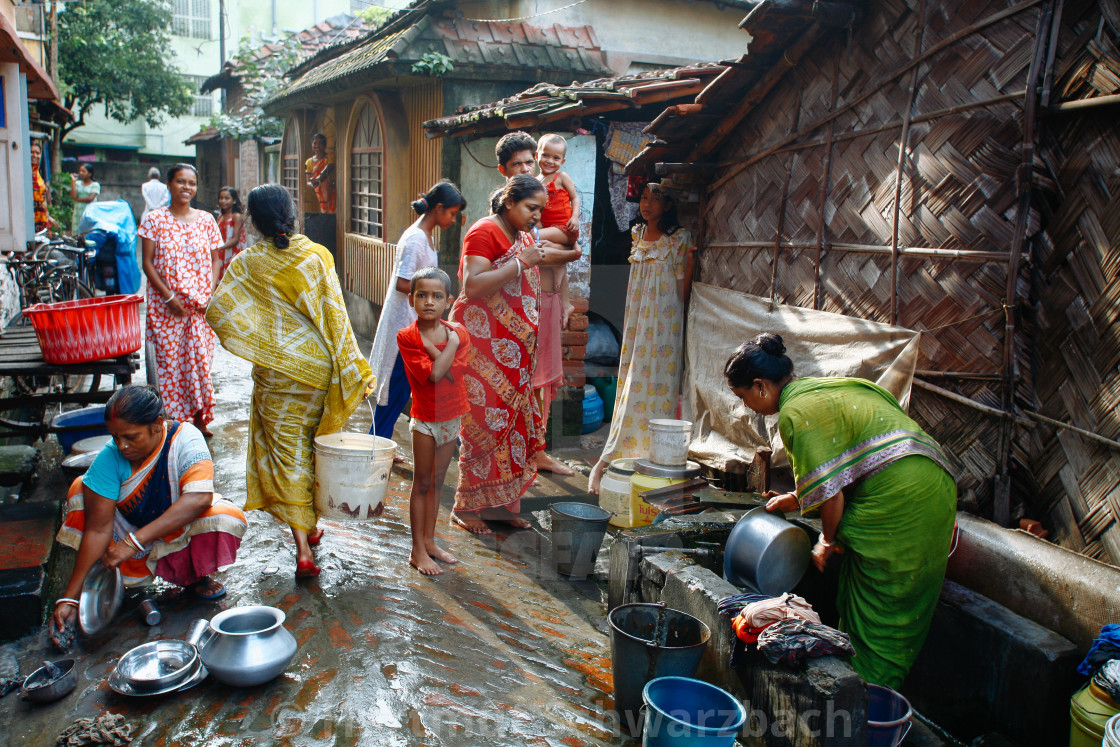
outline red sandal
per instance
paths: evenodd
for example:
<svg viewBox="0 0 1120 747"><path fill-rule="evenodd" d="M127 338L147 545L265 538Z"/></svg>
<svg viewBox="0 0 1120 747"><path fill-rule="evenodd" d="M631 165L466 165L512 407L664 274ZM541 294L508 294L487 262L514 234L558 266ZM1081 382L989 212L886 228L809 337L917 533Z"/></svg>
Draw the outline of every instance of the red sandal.
<svg viewBox="0 0 1120 747"><path fill-rule="evenodd" d="M297 565L295 575L296 578L310 578L319 576L321 572L321 568L313 561L297 561Z"/></svg>
<svg viewBox="0 0 1120 747"><path fill-rule="evenodd" d="M315 547L319 545L324 534L324 528L318 528L313 532L308 534L307 539L309 546Z"/></svg>

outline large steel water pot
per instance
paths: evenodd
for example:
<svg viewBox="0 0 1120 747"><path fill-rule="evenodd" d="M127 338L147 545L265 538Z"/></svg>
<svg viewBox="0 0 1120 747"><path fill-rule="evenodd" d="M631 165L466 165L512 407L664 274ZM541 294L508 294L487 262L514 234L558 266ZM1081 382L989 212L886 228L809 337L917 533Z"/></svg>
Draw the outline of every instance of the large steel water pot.
<svg viewBox="0 0 1120 747"><path fill-rule="evenodd" d="M758 507L744 514L732 530L724 547L724 578L738 587L748 587L768 596L776 596L792 590L801 579L809 564L811 556L811 542L805 530L787 521L780 515L766 511L764 507Z"/></svg>
<svg viewBox="0 0 1120 747"><path fill-rule="evenodd" d="M281 610L266 606L245 606L228 609L213 617L207 624L205 620L195 620L188 633L187 641L195 645L205 666L216 679L227 684L240 687L258 685L273 679L282 673L296 653L297 645L295 638L284 626L285 614Z"/></svg>

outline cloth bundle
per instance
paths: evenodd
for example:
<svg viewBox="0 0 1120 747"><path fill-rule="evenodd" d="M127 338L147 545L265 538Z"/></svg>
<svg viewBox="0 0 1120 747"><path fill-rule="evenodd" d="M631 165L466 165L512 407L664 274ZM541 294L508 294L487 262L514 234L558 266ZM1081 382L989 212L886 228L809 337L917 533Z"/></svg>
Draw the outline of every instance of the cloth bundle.
<svg viewBox="0 0 1120 747"><path fill-rule="evenodd" d="M1099 668L1112 659L1120 659L1120 625L1114 624L1107 624L1102 627L1099 635L1094 641L1085 659L1078 667L1078 673L1087 676L1092 676Z"/></svg>
<svg viewBox="0 0 1120 747"><path fill-rule="evenodd" d="M806 658L816 658L826 656L846 655L851 656L855 653L847 634L820 623L801 619L784 619L770 625L759 635L757 643L759 651L772 663L782 663L792 667L800 666Z"/></svg>
<svg viewBox="0 0 1120 747"><path fill-rule="evenodd" d="M1120 701L1120 658L1107 661L1097 672L1092 681L1108 693L1114 701Z"/></svg>
<svg viewBox="0 0 1120 747"><path fill-rule="evenodd" d="M821 619L805 599L790 592L779 597L766 598L746 604L732 622L732 627L738 638L746 643L754 643L766 628L782 620L802 620L819 624Z"/></svg>

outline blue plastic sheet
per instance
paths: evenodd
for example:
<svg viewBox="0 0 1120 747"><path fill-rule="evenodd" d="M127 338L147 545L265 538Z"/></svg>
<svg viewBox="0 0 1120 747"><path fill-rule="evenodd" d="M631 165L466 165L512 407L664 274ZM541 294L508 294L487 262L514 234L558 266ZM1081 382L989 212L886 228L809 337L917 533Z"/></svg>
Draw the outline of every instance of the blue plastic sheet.
<svg viewBox="0 0 1120 747"><path fill-rule="evenodd" d="M137 292L140 286L140 273L137 258L137 225L130 205L122 199L114 201L96 201L89 204L79 224L79 233L86 234L98 229L114 237L116 242L116 261L118 292L122 294L129 294Z"/></svg>

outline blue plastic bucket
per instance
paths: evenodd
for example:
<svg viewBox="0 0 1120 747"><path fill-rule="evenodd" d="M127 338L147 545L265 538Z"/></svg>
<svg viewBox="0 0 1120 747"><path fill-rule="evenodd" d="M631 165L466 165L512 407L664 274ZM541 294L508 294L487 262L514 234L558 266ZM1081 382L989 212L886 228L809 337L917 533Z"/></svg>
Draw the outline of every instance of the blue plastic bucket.
<svg viewBox="0 0 1120 747"><path fill-rule="evenodd" d="M70 428L80 426L90 427L56 433L57 439L65 454L69 454L77 441L94 436L105 435L109 433L105 424L105 405L97 405L63 413L53 418L51 422L52 428Z"/></svg>
<svg viewBox="0 0 1120 747"><path fill-rule="evenodd" d="M905 697L889 688L869 683L869 694L867 740L868 747L895 747L901 743L909 731L912 712L910 705Z"/></svg>
<svg viewBox="0 0 1120 747"><path fill-rule="evenodd" d="M660 677L646 684L642 696L646 711L642 740L643 747L731 747L747 718L746 710L736 698L723 689L700 680L683 677Z"/></svg>

